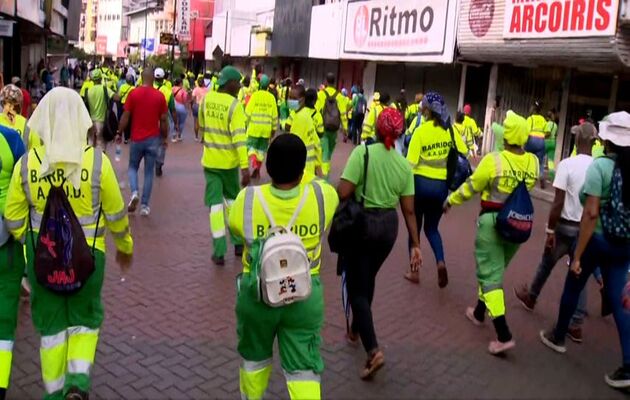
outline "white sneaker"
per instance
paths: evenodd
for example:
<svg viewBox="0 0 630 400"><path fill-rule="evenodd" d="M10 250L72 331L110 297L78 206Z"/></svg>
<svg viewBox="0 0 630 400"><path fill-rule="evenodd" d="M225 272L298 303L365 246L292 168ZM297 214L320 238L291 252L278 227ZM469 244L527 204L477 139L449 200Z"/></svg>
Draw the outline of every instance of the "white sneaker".
<svg viewBox="0 0 630 400"><path fill-rule="evenodd" d="M150 213L150 207L145 205L143 205L141 206L140 215L143 216L148 216Z"/></svg>
<svg viewBox="0 0 630 400"><path fill-rule="evenodd" d="M140 198L139 200L138 192L133 192L131 196L130 202L128 204L128 212L131 213L135 212L136 211Z"/></svg>

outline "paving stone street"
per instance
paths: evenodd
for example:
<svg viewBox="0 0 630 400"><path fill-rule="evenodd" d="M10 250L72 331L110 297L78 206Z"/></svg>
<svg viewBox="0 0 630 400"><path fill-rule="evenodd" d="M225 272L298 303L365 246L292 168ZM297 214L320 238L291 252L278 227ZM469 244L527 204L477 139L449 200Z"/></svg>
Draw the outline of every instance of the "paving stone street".
<svg viewBox="0 0 630 400"><path fill-rule="evenodd" d="M326 304L323 351L326 367L322 378L324 399L472 398L517 399L622 399L624 395L609 388L603 381L604 374L617 368L620 361L620 350L613 319L599 317L600 298L594 281L589 284L589 316L584 327L585 342L580 346L569 342L567 355L553 354L539 342L538 331L554 323L566 267L558 265L541 296L534 314L526 312L514 298L513 286L530 281L540 259L549 204L536 200L535 233L529 242L522 247L506 274L507 317L518 346L505 357L499 358L487 354L487 345L495 333L489 321L481 328L473 326L464 317L465 308L477 301L473 249L478 201L473 201L445 216L441 225L450 277L449 287L438 289L434 258L423 236L422 282L418 287L402 279L406 266L406 233L401 222L398 243L378 276L374 312L377 335L386 355L386 365L373 382L362 382L357 375L366 358L362 349L349 347L344 340L345 324L339 279L336 275L336 257L324 247L322 272ZM135 245L135 259L131 272L122 281L110 242L104 295L106 315L93 374L92 399L239 399L235 320L235 277L241 270L240 262L230 251L225 268L212 266L208 213L203 203L204 180L200 164L201 146L192 140L190 120L185 142L169 145L164 175L155 182L150 217L130 216ZM9 399L27 399L43 397L38 349L39 340L32 326L27 302L21 307ZM278 360L266 398L288 398ZM332 180L335 184L352 147L341 142L335 155ZM125 147L122 162L114 164L125 187L127 151Z"/></svg>

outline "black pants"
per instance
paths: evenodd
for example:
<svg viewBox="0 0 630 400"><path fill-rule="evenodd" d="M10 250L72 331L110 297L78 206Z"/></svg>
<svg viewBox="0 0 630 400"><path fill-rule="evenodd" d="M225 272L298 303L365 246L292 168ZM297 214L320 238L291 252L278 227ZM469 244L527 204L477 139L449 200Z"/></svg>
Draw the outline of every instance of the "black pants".
<svg viewBox="0 0 630 400"><path fill-rule="evenodd" d="M347 257L346 280L349 299L353 314L352 331L359 334L366 352L377 349L378 345L374 328L371 307L374 295L376 275L393 248L398 232L398 218L396 210L368 210L366 214L365 233L356 250Z"/></svg>

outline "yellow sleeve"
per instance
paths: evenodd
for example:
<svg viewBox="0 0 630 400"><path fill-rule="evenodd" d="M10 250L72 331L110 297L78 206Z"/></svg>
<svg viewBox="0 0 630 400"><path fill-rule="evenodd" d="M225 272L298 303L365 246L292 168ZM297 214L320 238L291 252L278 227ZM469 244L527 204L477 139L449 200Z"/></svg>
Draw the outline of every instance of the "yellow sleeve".
<svg viewBox="0 0 630 400"><path fill-rule="evenodd" d="M321 89L318 93L318 98L315 105L315 109L319 111L320 112L322 111L326 98L326 96L322 90Z"/></svg>
<svg viewBox="0 0 630 400"><path fill-rule="evenodd" d="M250 100L247 105L246 105L244 110L245 114L245 122L246 126L248 126L250 122L251 115L253 111L253 105L254 101L250 98Z"/></svg>
<svg viewBox="0 0 630 400"><path fill-rule="evenodd" d="M375 116L377 112L375 107L368 112L363 125L361 139L365 140L369 138L373 138L375 135L375 120Z"/></svg>
<svg viewBox="0 0 630 400"><path fill-rule="evenodd" d="M447 201L452 205L460 205L472 198L475 194L484 190L488 185L488 183L491 178L491 174L494 169L494 156L492 153L485 156L481 161L474 173L455 191L450 195Z"/></svg>
<svg viewBox="0 0 630 400"><path fill-rule="evenodd" d="M244 238L244 225L243 221L244 205L245 189L243 189L238 195L234 202L230 208L228 219L228 223L230 231L235 236L240 238Z"/></svg>
<svg viewBox="0 0 630 400"><path fill-rule="evenodd" d="M339 198L337 192L333 186L326 182L322 180L318 180L312 184L318 184L321 186L324 197L325 221L325 229L328 229L331 225L334 214L339 204Z"/></svg>
<svg viewBox="0 0 630 400"><path fill-rule="evenodd" d="M412 166L414 167L418 165L420 157L421 146L420 145L421 135L414 133L420 129L422 125L413 131L411 140L409 146L407 155L407 159Z"/></svg>
<svg viewBox="0 0 630 400"><path fill-rule="evenodd" d="M412 135L415 129L416 129L417 119L418 118L416 114L411 123L405 133L407 136Z"/></svg>
<svg viewBox="0 0 630 400"><path fill-rule="evenodd" d="M126 208L114 170L108 157L103 154L102 165L101 190L102 213L105 218L106 225L112 234L116 248L121 252L127 254L133 254L133 241L130 230L128 217Z"/></svg>
<svg viewBox="0 0 630 400"><path fill-rule="evenodd" d="M14 168L13 173L8 190L4 214L5 222L10 233L19 241L23 242L28 225L29 206L23 189L21 175L21 166L24 158L17 162Z"/></svg>
<svg viewBox="0 0 630 400"><path fill-rule="evenodd" d="M323 167L323 152L320 139L318 135L314 130L312 135L313 139L313 143L315 147L316 165L316 167Z"/></svg>
<svg viewBox="0 0 630 400"><path fill-rule="evenodd" d="M237 103L233 113L229 128L232 136L232 142L236 147L238 154L241 169L246 169L249 165L246 144L247 137L246 132L246 119L244 110L242 104Z"/></svg>
<svg viewBox="0 0 630 400"><path fill-rule="evenodd" d="M467 156L469 150L461 135L456 132L452 132L454 133L454 138L456 147L459 153L463 155L463 156Z"/></svg>

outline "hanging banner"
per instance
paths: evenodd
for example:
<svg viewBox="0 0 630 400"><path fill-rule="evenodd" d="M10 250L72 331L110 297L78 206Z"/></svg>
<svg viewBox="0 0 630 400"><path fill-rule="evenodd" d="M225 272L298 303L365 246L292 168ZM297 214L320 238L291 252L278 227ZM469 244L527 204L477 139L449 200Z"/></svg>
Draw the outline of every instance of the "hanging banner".
<svg viewBox="0 0 630 400"><path fill-rule="evenodd" d="M616 34L619 0L541 0L528 2L513 0L505 0L505 8L503 38L537 38L585 37L606 36L613 36Z"/></svg>
<svg viewBox="0 0 630 400"><path fill-rule="evenodd" d="M176 18L176 31L178 39L182 41L189 41L191 37L191 30L190 32L191 25L190 21L191 17L191 0L179 0Z"/></svg>
<svg viewBox="0 0 630 400"><path fill-rule="evenodd" d="M454 55L457 6L457 0L354 0L347 3L342 51L342 57L349 58L374 60L436 62L451 63Z"/></svg>

